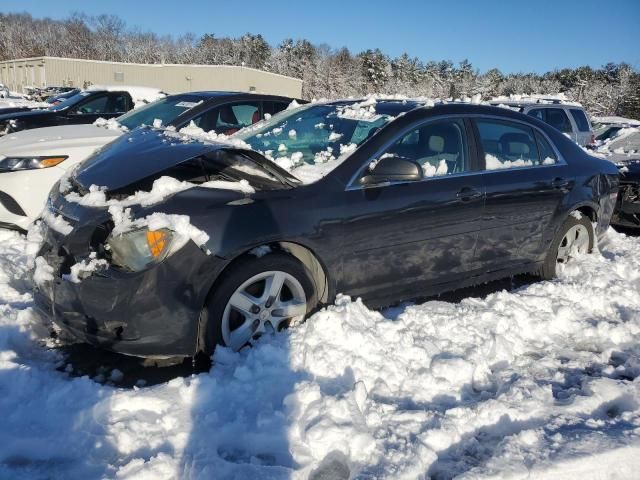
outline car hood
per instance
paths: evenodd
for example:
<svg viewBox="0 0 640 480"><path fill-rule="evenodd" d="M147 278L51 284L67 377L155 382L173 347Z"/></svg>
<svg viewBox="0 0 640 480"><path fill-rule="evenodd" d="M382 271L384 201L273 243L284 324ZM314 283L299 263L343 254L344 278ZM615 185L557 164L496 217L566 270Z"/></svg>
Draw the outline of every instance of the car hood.
<svg viewBox="0 0 640 480"><path fill-rule="evenodd" d="M6 135L0 139L0 156L14 156L60 154L67 154L70 149L86 147L91 148L97 148L111 141L123 133L119 130L113 130L93 125L67 125L26 130Z"/></svg>
<svg viewBox="0 0 640 480"><path fill-rule="evenodd" d="M123 135L112 143L106 148L102 149L86 160L75 174L75 180L87 189L92 185L104 186L108 190L116 190L153 175L192 158L202 155L213 150L229 148L227 144L212 143L193 140L184 140L176 134L167 134L163 131L146 127L142 127Z"/></svg>
<svg viewBox="0 0 640 480"><path fill-rule="evenodd" d="M54 116L56 112L50 110L42 109L35 109L33 110L21 111L10 113L4 113L0 110L0 121L15 120L27 120L46 117L50 116Z"/></svg>
<svg viewBox="0 0 640 480"><path fill-rule="evenodd" d="M0 115L4 115L12 113L30 111L34 109L34 107L22 106L15 106L11 107L1 107L0 110Z"/></svg>

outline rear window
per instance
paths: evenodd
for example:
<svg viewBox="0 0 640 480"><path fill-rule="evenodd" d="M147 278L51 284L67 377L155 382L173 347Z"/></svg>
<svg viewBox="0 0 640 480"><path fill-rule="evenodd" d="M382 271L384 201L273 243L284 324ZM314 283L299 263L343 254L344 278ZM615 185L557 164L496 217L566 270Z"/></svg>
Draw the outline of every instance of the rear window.
<svg viewBox="0 0 640 480"><path fill-rule="evenodd" d="M586 132L590 131L589 123L584 111L579 109L570 109L571 114L575 121L579 131Z"/></svg>

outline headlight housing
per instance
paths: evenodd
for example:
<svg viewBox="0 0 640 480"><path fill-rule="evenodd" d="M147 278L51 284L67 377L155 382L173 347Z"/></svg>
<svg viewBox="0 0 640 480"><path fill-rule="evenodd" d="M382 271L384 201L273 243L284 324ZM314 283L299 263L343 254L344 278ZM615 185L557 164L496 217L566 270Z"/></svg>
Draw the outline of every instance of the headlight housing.
<svg viewBox="0 0 640 480"><path fill-rule="evenodd" d="M130 271L136 272L141 271L153 264L162 262L169 254L176 235L173 231L167 229L151 230L144 228L116 235L111 235L106 242L106 247L111 255L111 264Z"/></svg>
<svg viewBox="0 0 640 480"><path fill-rule="evenodd" d="M50 156L24 157L15 156L11 157L6 157L0 158L0 172L7 172L27 170L49 168L58 165L68 158L68 156Z"/></svg>

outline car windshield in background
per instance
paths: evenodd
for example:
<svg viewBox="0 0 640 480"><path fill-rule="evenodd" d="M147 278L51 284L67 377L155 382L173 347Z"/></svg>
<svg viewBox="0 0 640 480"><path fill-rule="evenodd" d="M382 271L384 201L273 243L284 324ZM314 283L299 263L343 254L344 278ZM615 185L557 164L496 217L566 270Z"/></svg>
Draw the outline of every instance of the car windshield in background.
<svg viewBox="0 0 640 480"><path fill-rule="evenodd" d="M131 130L142 125L153 125L156 120L161 120L163 127L174 121L180 115L202 102L202 97L191 95L175 95L177 96L166 97L144 106L138 109L133 110L123 115L117 119L118 123Z"/></svg>
<svg viewBox="0 0 640 480"><path fill-rule="evenodd" d="M611 138L617 134L617 132L623 127L613 126L614 127L609 127L600 133L599 132L595 138L598 141L603 141L607 139Z"/></svg>
<svg viewBox="0 0 640 480"><path fill-rule="evenodd" d="M622 153L631 154L640 153L640 130L639 132L635 132L628 135L622 136L622 138L612 140L607 146L609 150L615 153Z"/></svg>
<svg viewBox="0 0 640 480"><path fill-rule="evenodd" d="M64 110L73 105L80 102L93 92L89 92L83 91L85 92L80 92L72 96L65 100L60 104L49 107L48 109L54 111L60 111Z"/></svg>
<svg viewBox="0 0 640 480"><path fill-rule="evenodd" d="M335 160L342 154L352 151L394 117L377 113L374 105L364 102L353 104L307 105L280 113L265 123L258 125L256 129L251 129L236 136L252 147L294 174L296 168L305 165L332 164L333 168L339 164Z"/></svg>

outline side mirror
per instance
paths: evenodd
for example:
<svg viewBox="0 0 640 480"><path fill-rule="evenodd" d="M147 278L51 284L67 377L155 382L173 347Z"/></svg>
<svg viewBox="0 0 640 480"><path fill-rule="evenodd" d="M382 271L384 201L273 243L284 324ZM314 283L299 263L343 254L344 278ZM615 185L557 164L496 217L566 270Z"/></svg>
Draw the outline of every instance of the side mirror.
<svg viewBox="0 0 640 480"><path fill-rule="evenodd" d="M393 182L417 181L422 179L423 175L421 167L415 162L396 156L390 156L379 159L374 165L369 167L369 171L360 180L360 184L371 186L378 185L382 183Z"/></svg>

